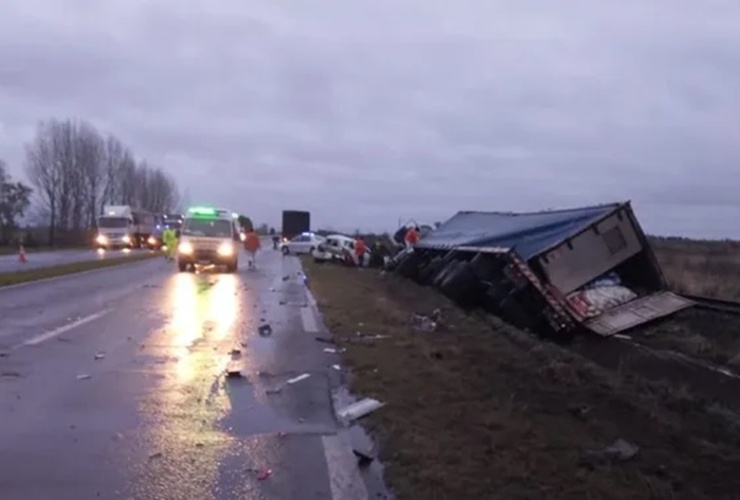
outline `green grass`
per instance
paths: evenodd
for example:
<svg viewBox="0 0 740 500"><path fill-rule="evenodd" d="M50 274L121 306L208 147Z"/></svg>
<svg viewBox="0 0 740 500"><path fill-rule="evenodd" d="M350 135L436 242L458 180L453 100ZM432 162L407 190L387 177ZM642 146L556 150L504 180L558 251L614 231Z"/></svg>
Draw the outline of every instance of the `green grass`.
<svg viewBox="0 0 740 500"><path fill-rule="evenodd" d="M24 270L0 274L0 287L58 277L92 270L105 268L144 260L156 257L161 257L161 253L146 253L129 256L109 258L103 260L99 260L71 263L41 268Z"/></svg>

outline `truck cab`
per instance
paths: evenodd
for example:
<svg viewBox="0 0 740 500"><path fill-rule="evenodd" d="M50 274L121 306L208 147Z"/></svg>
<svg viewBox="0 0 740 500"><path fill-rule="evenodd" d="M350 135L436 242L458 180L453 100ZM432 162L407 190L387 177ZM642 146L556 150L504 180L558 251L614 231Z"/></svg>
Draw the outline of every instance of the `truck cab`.
<svg viewBox="0 0 740 500"><path fill-rule="evenodd" d="M99 249L126 248L132 248L136 243L135 239L134 220L132 211L129 206L105 206L102 214L97 218L97 234L95 240L95 247Z"/></svg>
<svg viewBox="0 0 740 500"><path fill-rule="evenodd" d="M196 265L210 265L225 266L228 273L234 273L238 268L238 258L240 243L240 233L235 222L234 214L228 210L205 207L195 207L188 210L183 221L177 255L179 271L194 270Z"/></svg>

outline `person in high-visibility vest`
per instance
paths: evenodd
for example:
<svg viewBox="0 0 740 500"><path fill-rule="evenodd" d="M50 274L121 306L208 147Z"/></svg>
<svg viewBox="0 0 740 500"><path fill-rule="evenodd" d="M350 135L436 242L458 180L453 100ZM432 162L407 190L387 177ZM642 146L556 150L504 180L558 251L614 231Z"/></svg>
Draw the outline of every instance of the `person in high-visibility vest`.
<svg viewBox="0 0 740 500"><path fill-rule="evenodd" d="M412 247L418 242L420 237L419 232L419 228L412 226L406 232L404 240L407 248Z"/></svg>
<svg viewBox="0 0 740 500"><path fill-rule="evenodd" d="M166 247L165 257L169 260L173 260L175 255L177 244L177 239L176 234L174 230L170 228L166 228L163 232L163 242Z"/></svg>
<svg viewBox="0 0 740 500"><path fill-rule="evenodd" d="M355 255L358 267L362 268L364 266L364 262L366 251L366 246L363 237L359 235L355 241Z"/></svg>
<svg viewBox="0 0 740 500"><path fill-rule="evenodd" d="M244 242L244 247L247 253L248 257L248 268L256 268L256 255L261 246L261 242L259 236L254 230L250 228L246 235Z"/></svg>

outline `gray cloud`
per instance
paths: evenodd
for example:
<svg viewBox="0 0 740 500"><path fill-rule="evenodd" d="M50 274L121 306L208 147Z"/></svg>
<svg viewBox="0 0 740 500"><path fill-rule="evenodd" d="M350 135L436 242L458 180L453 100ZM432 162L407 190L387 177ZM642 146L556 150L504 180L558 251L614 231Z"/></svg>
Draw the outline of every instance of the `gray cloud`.
<svg viewBox="0 0 740 500"><path fill-rule="evenodd" d="M0 153L20 175L24 141L31 139L36 121L51 117L81 117L118 136L139 154L175 173L194 201L216 203L247 212L257 219L277 223L281 208L311 208L318 223L348 229L393 227L399 217L441 221L459 209L529 210L632 198L647 229L654 232L739 237L734 223L740 216L738 185L740 85L740 3L726 1L628 0L612 5L582 0L564 3L541 0L432 2L385 0L346 2L267 2L168 0L152 2L69 0L57 6L41 0L28 0L0 5Z"/></svg>

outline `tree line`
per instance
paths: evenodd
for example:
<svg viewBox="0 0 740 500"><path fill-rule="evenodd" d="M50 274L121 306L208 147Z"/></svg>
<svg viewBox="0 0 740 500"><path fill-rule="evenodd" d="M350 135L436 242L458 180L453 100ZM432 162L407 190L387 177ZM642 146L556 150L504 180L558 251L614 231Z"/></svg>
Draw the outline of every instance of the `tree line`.
<svg viewBox="0 0 740 500"><path fill-rule="evenodd" d="M112 134L103 134L88 122L79 120L59 120L53 119L38 124L35 136L25 147L25 171L34 191L35 199L48 228L49 244L83 242L105 205L128 205L158 213L174 212L178 207L180 199L178 187L174 177L143 159L137 159L129 148Z"/></svg>

